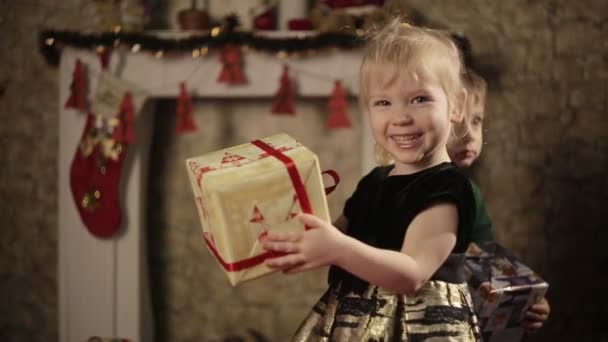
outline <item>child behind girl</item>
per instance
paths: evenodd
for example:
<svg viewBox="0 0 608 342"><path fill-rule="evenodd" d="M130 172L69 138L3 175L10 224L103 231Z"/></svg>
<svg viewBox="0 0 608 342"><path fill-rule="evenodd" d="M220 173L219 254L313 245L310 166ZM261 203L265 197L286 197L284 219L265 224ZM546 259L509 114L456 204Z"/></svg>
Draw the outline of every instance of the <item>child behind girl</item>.
<svg viewBox="0 0 608 342"><path fill-rule="evenodd" d="M427 339L446 341L477 341L479 334L463 272L464 262L463 253L468 245L475 210L471 183L450 161L446 146L452 123L462 119L466 97L461 78L462 66L457 49L448 36L442 32L402 24L396 20L375 34L369 41L361 68L360 103L368 116L373 135L379 150L387 152L393 161L390 165L377 167L361 179L354 193L346 202L343 213L332 225L312 215L300 214L297 219L312 229L293 233L270 232L262 240L264 248L288 254L265 261L269 266L291 274L330 264L329 288L302 323L293 341L423 341Z"/></svg>
<svg viewBox="0 0 608 342"><path fill-rule="evenodd" d="M467 100L464 117L462 121L454 125L453 132L448 141L447 148L448 153L453 163L458 167L462 169L468 169L478 158L482 151L483 143L483 122L485 114L485 101L487 90L487 86L485 80L472 70L468 69L463 77L463 81L467 94ZM471 182L476 204L476 217L472 231L471 241L479 243L494 240L491 220L488 215L485 206L479 187L472 180Z"/></svg>
<svg viewBox="0 0 608 342"><path fill-rule="evenodd" d="M483 124L485 116L485 110L487 87L485 80L472 70L468 69L464 78L464 85L467 91L467 102L463 121L454 125L454 133L448 141L447 149L453 163L461 169L468 169L476 162L482 152L483 142ZM472 230L471 241L478 243L494 240L491 219L487 213L481 192L477 185L471 180L476 206L476 218ZM550 312L550 306L546 298L542 298L539 302L531 306L526 313L525 318L522 322L522 326L529 332L534 332L541 328L548 319Z"/></svg>

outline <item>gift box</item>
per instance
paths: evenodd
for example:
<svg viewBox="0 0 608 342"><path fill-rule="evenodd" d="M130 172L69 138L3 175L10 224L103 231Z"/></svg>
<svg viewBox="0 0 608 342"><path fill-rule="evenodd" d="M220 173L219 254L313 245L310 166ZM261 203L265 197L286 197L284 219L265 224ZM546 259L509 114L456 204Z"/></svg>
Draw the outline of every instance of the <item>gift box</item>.
<svg viewBox="0 0 608 342"><path fill-rule="evenodd" d="M294 216L302 212L311 213L329 222L330 218L318 160L315 154L286 134L278 134L267 138L213 152L186 160L186 166L191 183L202 228L204 241L233 285L265 275L275 271L264 265L264 260L277 255L263 249L259 239L264 232L276 230L287 231L295 231L307 229Z"/></svg>
<svg viewBox="0 0 608 342"><path fill-rule="evenodd" d="M509 250L494 242L489 242L480 244L470 244L466 253L466 269L469 277L468 284L472 297L475 311L479 319L479 325L484 342L519 341L525 334L521 324L529 307L544 297L548 288L548 283L542 279L532 270L518 259Z"/></svg>

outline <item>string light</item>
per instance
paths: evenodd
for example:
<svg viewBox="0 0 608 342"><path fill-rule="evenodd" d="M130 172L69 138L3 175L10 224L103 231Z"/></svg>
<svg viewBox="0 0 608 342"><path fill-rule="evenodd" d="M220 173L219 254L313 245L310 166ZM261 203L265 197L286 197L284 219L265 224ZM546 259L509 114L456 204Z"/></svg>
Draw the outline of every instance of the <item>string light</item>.
<svg viewBox="0 0 608 342"><path fill-rule="evenodd" d="M196 49L192 51L192 56L193 58L197 58L200 57L200 50L198 49Z"/></svg>
<svg viewBox="0 0 608 342"><path fill-rule="evenodd" d="M238 45L243 47L244 51L260 51L274 54L283 52L289 55L296 52L314 51L334 47L344 49L356 48L362 45L363 40L355 34L341 33L322 33L311 35L299 33L289 38L277 38L260 35L254 32L233 31L217 26L212 28L210 33L192 36L185 38L166 38L143 32L124 32L119 26L113 31L107 32L87 33L72 31L60 31L50 30L42 31L39 39L41 51L48 62L53 65L58 65L62 48L68 46L83 49L95 49L99 47L110 48L114 46L124 44L131 47L132 52L146 51L154 54L160 51L175 51L181 53L191 53L196 49L200 50L199 56L207 54L207 48L219 49L227 45Z"/></svg>
<svg viewBox="0 0 608 342"><path fill-rule="evenodd" d="M215 27L213 28L212 28L211 32L211 36L213 37L217 37L221 32L221 28L219 27Z"/></svg>

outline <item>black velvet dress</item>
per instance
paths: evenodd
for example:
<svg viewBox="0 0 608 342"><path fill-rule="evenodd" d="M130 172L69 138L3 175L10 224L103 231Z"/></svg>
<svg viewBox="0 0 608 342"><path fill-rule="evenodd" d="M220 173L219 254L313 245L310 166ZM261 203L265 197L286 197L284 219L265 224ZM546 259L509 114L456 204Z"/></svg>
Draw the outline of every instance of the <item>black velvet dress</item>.
<svg viewBox="0 0 608 342"><path fill-rule="evenodd" d="M458 207L459 219L457 241L452 253L431 279L413 296L401 295L371 284L335 266L330 268L329 277L330 287L308 315L294 336L294 341L478 341L479 334L464 273L464 253L470 241L472 223L475 215L475 204L469 180L450 163L444 163L413 174L388 176L393 166L377 167L360 181L356 190L345 205L344 214L348 220L347 234L372 246L400 251L408 227L416 215L434 203L453 203Z"/></svg>

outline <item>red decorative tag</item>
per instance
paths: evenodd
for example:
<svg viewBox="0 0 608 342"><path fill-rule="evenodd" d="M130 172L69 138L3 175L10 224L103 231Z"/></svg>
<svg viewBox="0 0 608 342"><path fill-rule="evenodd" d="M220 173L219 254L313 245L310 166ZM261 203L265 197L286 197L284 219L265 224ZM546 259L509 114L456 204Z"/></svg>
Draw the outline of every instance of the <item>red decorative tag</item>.
<svg viewBox="0 0 608 342"><path fill-rule="evenodd" d="M272 113L277 114L295 114L294 105L294 94L293 83L289 76L289 69L287 65L285 65L280 81L280 86L275 95L273 102L272 109Z"/></svg>
<svg viewBox="0 0 608 342"><path fill-rule="evenodd" d="M85 95L87 86L86 83L86 71L83 63L77 58L75 67L73 73L73 78L70 87L71 92L69 97L65 104L65 108L72 108L77 109L83 112L87 111L86 110L86 95Z"/></svg>
<svg viewBox="0 0 608 342"><path fill-rule="evenodd" d="M352 126L350 121L347 115L346 111L348 107L347 95L346 91L342 88L340 80L337 80L331 95L328 102L329 116L326 123L328 128L349 128Z"/></svg>
<svg viewBox="0 0 608 342"><path fill-rule="evenodd" d="M248 83L247 79L242 71L242 67L243 63L241 50L239 46L227 45L222 48L220 55L220 60L222 64L222 69L217 81L220 83L226 83L232 85Z"/></svg>
<svg viewBox="0 0 608 342"><path fill-rule="evenodd" d="M183 81L180 85L180 93L178 98L177 107L177 118L176 133L186 133L196 131L198 130L197 126L194 120L193 115L192 103L191 98L187 91L186 86Z"/></svg>
<svg viewBox="0 0 608 342"><path fill-rule="evenodd" d="M127 91L124 95L118 112L117 117L119 123L114 132L114 139L118 142L131 144L135 142L134 117L134 112L133 101L131 92Z"/></svg>

